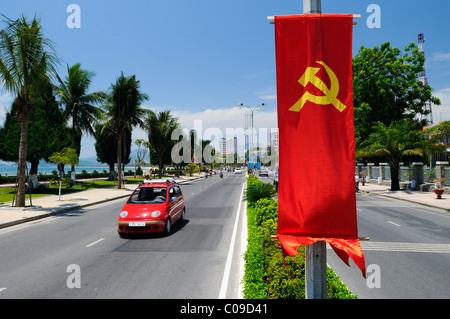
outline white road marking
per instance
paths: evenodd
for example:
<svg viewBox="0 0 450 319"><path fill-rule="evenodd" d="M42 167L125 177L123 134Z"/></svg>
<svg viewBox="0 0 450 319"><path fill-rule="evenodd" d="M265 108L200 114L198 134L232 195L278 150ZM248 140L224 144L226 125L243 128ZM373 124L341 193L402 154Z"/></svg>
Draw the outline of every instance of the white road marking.
<svg viewBox="0 0 450 319"><path fill-rule="evenodd" d="M389 223L396 226L400 227L402 226L398 224L391 221L388 221L388 223Z"/></svg>
<svg viewBox="0 0 450 319"><path fill-rule="evenodd" d="M450 244L439 244L417 243L391 242L376 242L364 241L360 243L363 250L385 251L408 252L434 253L450 253Z"/></svg>
<svg viewBox="0 0 450 319"><path fill-rule="evenodd" d="M403 252L426 253L431 253L450 254L450 244L411 243L399 242L381 242L361 241L361 248L365 251L373 251L396 252ZM327 245L327 249L332 249L330 245Z"/></svg>
<svg viewBox="0 0 450 319"><path fill-rule="evenodd" d="M86 248L88 248L104 240L106 238L102 238L86 246Z"/></svg>
<svg viewBox="0 0 450 319"><path fill-rule="evenodd" d="M0 292L1 292L7 289L6 287L2 287L4 288L0 288Z"/></svg>
<svg viewBox="0 0 450 319"><path fill-rule="evenodd" d="M248 242L247 237L248 239L248 235L247 220L247 212L245 208L243 216L243 225L241 231L241 249L240 254L241 254L239 270L239 284L238 299L244 299L244 293L243 295L244 285L243 280L245 269L245 264L244 255L247 250ZM245 200L244 202L244 207L247 205Z"/></svg>
<svg viewBox="0 0 450 319"><path fill-rule="evenodd" d="M230 275L232 257L235 244L236 236L240 214L241 207L244 191L245 183L244 181L242 188L241 194L237 211L230 244L228 252L228 254L223 277L218 299L225 299Z"/></svg>

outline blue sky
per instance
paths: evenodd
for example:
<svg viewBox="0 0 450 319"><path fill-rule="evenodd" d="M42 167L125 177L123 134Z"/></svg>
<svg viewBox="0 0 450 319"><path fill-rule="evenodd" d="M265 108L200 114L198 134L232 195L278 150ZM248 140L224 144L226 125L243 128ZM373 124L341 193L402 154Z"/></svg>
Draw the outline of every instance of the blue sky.
<svg viewBox="0 0 450 319"><path fill-rule="evenodd" d="M57 52L61 60L60 76L66 76L66 64L82 63L82 67L96 73L91 90L107 90L123 70L125 75L135 74L141 82L142 90L150 96L144 107L156 110L170 109L180 120L185 127L191 128L195 119L203 119L203 127L218 127L225 131L224 127L244 127L244 110L237 107L240 102L252 106L263 103L268 104L256 112L254 125L269 128L276 127L276 83L274 37L274 27L266 20L267 16L276 15L298 14L303 12L303 0L167 0L163 1L141 0L118 1L84 0L15 0L0 4L0 13L10 18L16 18L22 13L30 17L36 14L42 19L45 35L55 43ZM450 120L450 21L447 16L450 11L450 2L443 0L420 1L392 0L369 1L341 0L322 0L322 13L353 13L362 15L354 29L353 50L355 54L360 46L372 47L388 41L403 50L408 43L417 41L417 34L424 33L426 39L425 48L427 75L429 82L444 105L433 109L435 121ZM79 5L81 12L81 29L69 29L66 22L70 14L66 10L71 2ZM378 4L381 10L381 28L368 28L366 21L370 14L365 11L370 4ZM0 125L9 106L10 96L0 90ZM87 138L82 145L82 157L95 156L91 139ZM136 130L135 138L146 136L142 131Z"/></svg>

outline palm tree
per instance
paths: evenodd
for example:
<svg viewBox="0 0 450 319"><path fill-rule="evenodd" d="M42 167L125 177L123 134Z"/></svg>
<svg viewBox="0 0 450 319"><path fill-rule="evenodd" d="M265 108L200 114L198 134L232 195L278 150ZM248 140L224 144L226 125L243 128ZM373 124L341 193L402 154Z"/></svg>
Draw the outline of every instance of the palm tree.
<svg viewBox="0 0 450 319"><path fill-rule="evenodd" d="M105 107L108 120L104 127L105 129L109 127L114 133L117 139L118 188L121 188L122 179L121 154L122 156L121 148L124 135L127 129L130 133L133 127L138 125L141 126L145 125L143 119L146 117L147 111L141 107L141 103L148 99L147 95L140 92L140 81L136 80L136 75L125 77L123 71L114 84L111 85L110 92L108 99L108 103Z"/></svg>
<svg viewBox="0 0 450 319"><path fill-rule="evenodd" d="M93 124L97 122L102 116L101 109L93 105L105 101L107 96L106 92L98 91L91 93L87 93L93 77L95 73L81 69L81 64L78 63L70 67L67 64L67 70L68 74L63 82L58 75L59 86L55 86L56 91L60 98L59 104L64 106L64 116L67 122L72 122L72 135L73 145L79 157L81 149L81 140L83 131L94 136L94 131ZM75 172L75 165L72 165L72 172Z"/></svg>
<svg viewBox="0 0 450 319"><path fill-rule="evenodd" d="M373 128L374 132L369 137L363 144L367 147L357 152L357 156L361 157L380 156L385 156L389 162L391 173L391 190L400 190L399 177L400 163L404 155L418 155L422 156L434 152L442 152L446 150L445 146L437 144L435 139L431 138L426 138L417 123L409 119L403 119L387 126L379 122Z"/></svg>
<svg viewBox="0 0 450 319"><path fill-rule="evenodd" d="M18 106L18 110L16 114L17 119L20 124L20 136L18 162L18 185L16 206L25 206L25 172L27 152L27 143L28 123L34 107L34 101L43 84L47 84L50 78L56 73L54 68L57 62L56 55L51 41L44 37L40 20L36 16L30 21L23 15L16 20L5 18L6 28L0 31L0 83L6 90L15 96L14 102Z"/></svg>
<svg viewBox="0 0 450 319"><path fill-rule="evenodd" d="M159 170L159 178L161 178L164 161L172 148L175 142L171 140L173 130L179 127L179 125L176 118L172 117L169 110L160 112L157 114L152 111L149 111L149 116L146 121L145 126L148 133L148 138L151 148L158 158Z"/></svg>

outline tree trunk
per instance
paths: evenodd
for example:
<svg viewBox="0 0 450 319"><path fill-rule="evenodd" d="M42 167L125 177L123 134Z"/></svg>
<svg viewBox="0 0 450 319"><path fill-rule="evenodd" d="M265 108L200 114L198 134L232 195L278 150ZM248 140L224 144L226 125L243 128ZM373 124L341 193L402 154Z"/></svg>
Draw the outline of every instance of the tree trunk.
<svg viewBox="0 0 450 319"><path fill-rule="evenodd" d="M29 183L33 190L37 189L39 185L38 178L38 170L39 160L34 160L32 161L31 162L31 167L29 173Z"/></svg>
<svg viewBox="0 0 450 319"><path fill-rule="evenodd" d="M115 163L109 163L109 168L110 170L108 180L110 181L114 181L115 179L115 171L114 169Z"/></svg>
<svg viewBox="0 0 450 319"><path fill-rule="evenodd" d="M18 120L21 126L19 147L18 170L18 187L17 192L16 207L25 207L25 171L26 167L27 147L28 122L29 116L28 112L22 110L22 114L18 114Z"/></svg>
<svg viewBox="0 0 450 319"><path fill-rule="evenodd" d="M76 151L76 153L79 158L81 147L81 130L77 130L76 128L75 117L73 113L72 118L72 134L73 144ZM71 167L71 177L70 175L71 182L76 183L76 169L75 164L72 164Z"/></svg>
<svg viewBox="0 0 450 319"><path fill-rule="evenodd" d="M60 180L61 178L62 180L65 176L65 164L60 163L59 162L57 166L59 173Z"/></svg>
<svg viewBox="0 0 450 319"><path fill-rule="evenodd" d="M390 162L391 178L391 190L393 191L400 190L399 181L399 163L400 162L391 160Z"/></svg>
<svg viewBox="0 0 450 319"><path fill-rule="evenodd" d="M118 175L117 180L118 178L118 189L121 189L122 179L122 167L121 163L122 151L121 144L122 146L122 136L120 133L117 137L117 159Z"/></svg>

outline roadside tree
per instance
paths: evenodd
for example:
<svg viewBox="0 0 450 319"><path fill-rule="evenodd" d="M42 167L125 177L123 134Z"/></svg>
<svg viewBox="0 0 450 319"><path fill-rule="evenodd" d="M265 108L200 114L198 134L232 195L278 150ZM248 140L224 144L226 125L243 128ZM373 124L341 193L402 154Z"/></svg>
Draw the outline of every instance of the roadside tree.
<svg viewBox="0 0 450 319"><path fill-rule="evenodd" d="M423 133L420 124L409 119L403 119L388 125L378 122L373 128L373 132L366 141L362 143L363 148L357 152L357 157L361 158L375 156L385 156L389 164L391 172L391 190L400 190L399 179L399 175L400 163L404 155L418 155L422 156L427 153L436 152L442 152L446 150L445 146L438 144L435 138L427 138Z"/></svg>
<svg viewBox="0 0 450 319"><path fill-rule="evenodd" d="M63 176L63 172L61 170L61 169L65 164L76 165L78 164L79 160L79 158L77 154L76 155L76 150L72 148L64 148L62 151L53 153L49 158L50 162L58 164L58 167L60 171L60 178L64 177Z"/></svg>
<svg viewBox="0 0 450 319"><path fill-rule="evenodd" d="M97 159L98 162L108 164L109 168L109 176L108 180L116 180L115 167L116 162L117 164L117 140L114 131L107 126L105 128L103 123L97 123L95 126L95 130L94 134L95 140L95 147ZM125 137L122 141L122 148L121 146L122 153L123 163L122 167L130 162L131 136L132 135L130 131L125 132Z"/></svg>
<svg viewBox="0 0 450 319"><path fill-rule="evenodd" d="M149 115L145 123L145 127L148 134L148 140L151 146L150 149L151 158L153 159L155 154L158 160L159 172L159 177L161 179L163 167L165 163L171 163L171 159L170 157L172 148L175 142L171 139L172 133L179 125L176 118L172 117L169 110L162 111L157 114L153 111L149 111Z"/></svg>
<svg viewBox="0 0 450 319"><path fill-rule="evenodd" d="M418 48L416 44L412 43L406 46L404 55L399 48L391 47L389 41L378 47L370 48L361 47L358 53L353 59L353 79L354 99L355 133L358 145L366 139L373 132L372 128L374 124L379 122L387 126L404 118L417 120L422 115L426 115L430 112L425 107L428 102L439 106L440 100L432 96L432 88L418 80L418 76L424 69L425 58ZM422 121L420 125L425 126L427 121Z"/></svg>
<svg viewBox="0 0 450 319"><path fill-rule="evenodd" d="M23 15L16 20L6 19L5 21L6 27L0 31L0 84L7 91L15 96L14 102L17 106L17 111L16 116L20 126L20 135L18 165L18 185L16 206L20 207L25 206L25 171L27 154L28 134L28 123L35 105L35 99L36 95L49 80L49 78L56 74L54 67L57 62L56 55L51 41L44 37L40 19L35 16L31 21Z"/></svg>
<svg viewBox="0 0 450 319"><path fill-rule="evenodd" d="M77 63L72 66L67 65L67 75L63 81L58 75L59 85L55 86L55 90L61 99L58 103L64 107L64 116L66 121L71 124L73 146L79 157L81 149L81 140L83 132L93 135L94 133L93 125L102 118L102 110L94 105L105 101L107 96L105 92L101 91L97 91L92 93L87 93L91 84L94 73L86 70L81 69L81 64ZM72 165L72 172L75 173L75 165Z"/></svg>
<svg viewBox="0 0 450 319"><path fill-rule="evenodd" d="M136 80L136 75L125 77L123 71L114 84L111 85L110 92L108 98L108 103L103 107L106 109L107 121L103 128L108 128L113 132L116 137L117 145L118 186L118 188L121 188L122 180L122 154L121 150L122 142L126 132L131 132L133 127L138 126L143 126L144 122L142 119L146 118L147 110L141 107L141 104L148 99L147 95L141 92L140 81Z"/></svg>
<svg viewBox="0 0 450 319"><path fill-rule="evenodd" d="M44 87L35 101L35 106L28 124L28 133L27 162L31 163L29 170L30 181L34 189L38 186L38 181L37 177L39 161L43 159L48 162L50 156L55 152L71 145L71 135L69 129L66 127L62 112L59 108L54 98L51 83ZM6 115L4 125L0 130L0 159L7 161L16 161L18 157L20 138L20 126L15 115L18 110L18 106L14 102L11 109Z"/></svg>

